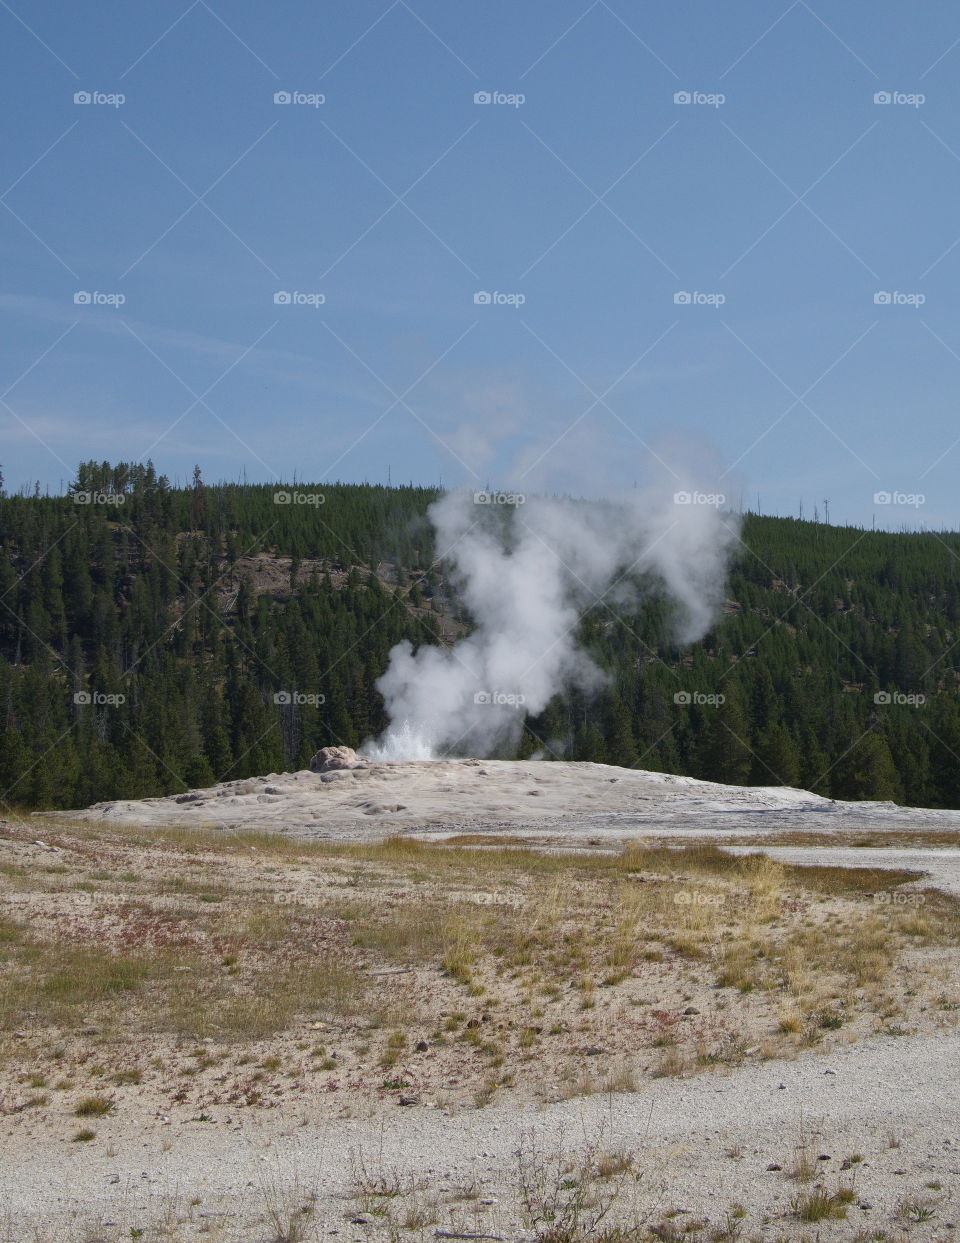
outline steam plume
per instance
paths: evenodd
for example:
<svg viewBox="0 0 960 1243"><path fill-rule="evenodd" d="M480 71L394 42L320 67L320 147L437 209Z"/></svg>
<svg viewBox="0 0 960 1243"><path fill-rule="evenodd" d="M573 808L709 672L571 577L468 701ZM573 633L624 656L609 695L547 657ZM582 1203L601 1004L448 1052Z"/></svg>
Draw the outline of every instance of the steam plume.
<svg viewBox="0 0 960 1243"><path fill-rule="evenodd" d="M602 682L603 674L575 639L580 615L600 597L618 608L635 604L654 582L675 602L677 639L690 642L705 633L720 598L730 547L735 538L734 519L711 504L683 503L684 494L633 494L615 502L585 502L537 496L517 505L477 504L473 492L457 491L445 494L428 511L436 533L438 554L449 566L451 581L470 613L476 629L451 647L422 646L415 652L407 640L393 648L387 670L376 684L386 701L391 724L379 740L365 744L365 754L380 760L429 759L447 753L482 757L517 742L525 714L537 715L557 691L573 687L588 690Z"/></svg>

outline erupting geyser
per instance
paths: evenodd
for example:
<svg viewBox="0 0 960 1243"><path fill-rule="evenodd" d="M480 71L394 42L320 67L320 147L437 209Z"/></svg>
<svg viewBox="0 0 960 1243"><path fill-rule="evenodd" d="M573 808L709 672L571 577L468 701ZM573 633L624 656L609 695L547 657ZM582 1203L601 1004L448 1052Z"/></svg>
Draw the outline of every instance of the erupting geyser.
<svg viewBox="0 0 960 1243"><path fill-rule="evenodd" d="M392 761L432 759L442 755L488 756L517 743L525 715L541 713L555 692L574 687L587 690L603 681L603 674L576 640L580 615L593 605L629 606L657 587L676 604L676 634L679 641L693 641L706 631L720 598L729 552L736 538L736 518L713 505L689 503L690 492L661 495L637 492L614 502L587 502L537 496L509 505L479 504L473 492L449 492L429 508L440 556L474 623L474 631L450 647L422 646L415 652L407 640L392 649L388 668L376 685L385 698L391 723L380 739L364 744L363 754L372 759Z"/></svg>

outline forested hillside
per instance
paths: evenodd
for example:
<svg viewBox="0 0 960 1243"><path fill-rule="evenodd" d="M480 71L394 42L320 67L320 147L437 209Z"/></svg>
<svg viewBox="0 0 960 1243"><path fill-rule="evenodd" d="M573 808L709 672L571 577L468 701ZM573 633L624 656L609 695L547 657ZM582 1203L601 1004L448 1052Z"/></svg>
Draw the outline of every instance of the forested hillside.
<svg viewBox="0 0 960 1243"><path fill-rule="evenodd" d="M426 509L437 493L427 488L205 484L198 469L191 487L175 488L148 466L86 463L78 471L74 497L0 496L0 797L6 807L73 807L108 798L168 793L220 780L304 766L319 745L357 745L387 723L375 683L396 641L449 642L470 627L436 564ZM668 640L668 608L657 600L626 616L600 603L582 622L583 641L612 676L596 697L558 696L540 718L528 722L519 753L605 761L734 782L797 784L843 798L892 798L922 805L960 808L960 535L889 534L747 515L722 614L704 640L680 650Z"/></svg>

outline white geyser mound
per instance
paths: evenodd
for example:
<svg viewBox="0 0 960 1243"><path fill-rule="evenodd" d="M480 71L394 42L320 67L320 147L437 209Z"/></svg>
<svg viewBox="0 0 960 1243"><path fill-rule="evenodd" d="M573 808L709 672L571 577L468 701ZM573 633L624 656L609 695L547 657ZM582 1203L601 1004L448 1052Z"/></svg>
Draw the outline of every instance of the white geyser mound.
<svg viewBox="0 0 960 1243"><path fill-rule="evenodd" d="M475 625L473 632L449 647L423 645L415 651L407 640L395 646L377 687L385 699L391 723L380 739L364 744L363 755L382 761L421 760L456 754L484 757L517 743L525 714L538 715L557 691L573 687L588 690L602 682L603 674L577 643L576 633L582 613L599 601L620 609L638 602L655 585L676 604L676 638L685 643L704 634L720 600L729 553L737 534L735 517L708 503L696 503L697 493L637 494L606 503L532 496L521 503L498 504L490 495L458 490L445 494L427 511L436 532L437 550Z"/></svg>

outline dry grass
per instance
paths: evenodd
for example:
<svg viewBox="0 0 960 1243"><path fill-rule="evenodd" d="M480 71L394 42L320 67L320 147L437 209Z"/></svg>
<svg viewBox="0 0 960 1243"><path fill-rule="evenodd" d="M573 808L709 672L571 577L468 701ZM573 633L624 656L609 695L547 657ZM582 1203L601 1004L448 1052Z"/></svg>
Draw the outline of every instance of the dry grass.
<svg viewBox="0 0 960 1243"><path fill-rule="evenodd" d="M508 1084L562 1083L561 1094L632 1089L639 1073L674 1075L743 1059L751 1042L737 1015L737 994L752 994L752 1042L768 1056L823 1039L833 1028L885 1022L910 1010L896 971L904 960L960 943L959 906L945 895L926 890L921 907L879 903L873 899L915 878L915 873L782 865L762 855L734 856L707 844L674 849L635 843L617 852L551 853L487 834L433 843L398 837L368 846L306 843L264 833L222 834L181 829L112 831L63 823L44 834L58 852L19 850L0 877L20 906L0 921L0 1029L34 1035L48 1046L88 1025L134 1050L139 1032L161 1035L173 1051L184 1038L235 1047L285 1040L277 1065L259 1048L256 1071L223 1098L254 1102L285 1076L339 1087L345 1077L381 1092L432 1074L454 1073L465 1097L481 1105ZM110 1070L117 1088L152 1082L150 1067L131 1055ZM339 1032L334 1048L312 1055L290 1042L310 1026ZM199 1058L188 1069L197 1099L215 1071L216 1059ZM586 1047L597 1046L597 1061L582 1062ZM28 1051L19 1044L10 1055L11 1066ZM50 1082L64 1075L45 1064Z"/></svg>
<svg viewBox="0 0 960 1243"><path fill-rule="evenodd" d="M101 1021L137 1010L144 1026L158 1024L173 1032L200 1037L214 1034L255 1039L286 1028L296 1014L321 1010L348 1013L363 1005L363 983L344 965L310 962L231 978L204 954L145 949L135 953L81 946L65 947L24 933L9 949L0 979L0 1027L6 1030L23 1025L28 1019L38 1026L70 1026L83 1016ZM284 942L293 930L288 927Z"/></svg>
<svg viewBox="0 0 960 1243"><path fill-rule="evenodd" d="M845 1218L849 1206L856 1198L851 1187L841 1186L835 1192L830 1192L823 1188L816 1188L809 1192L800 1194L791 1203L792 1212L800 1220L807 1223L816 1223L827 1220Z"/></svg>
<svg viewBox="0 0 960 1243"><path fill-rule="evenodd" d="M960 831L951 829L918 829L890 828L879 830L778 830L774 832L736 836L732 835L724 840L727 845L762 847L767 845L786 846L843 847L884 849L938 846L960 846Z"/></svg>
<svg viewBox="0 0 960 1243"><path fill-rule="evenodd" d="M84 1098L78 1103L73 1112L77 1117L101 1117L110 1113L114 1107L114 1102L109 1098L101 1096L92 1096Z"/></svg>

